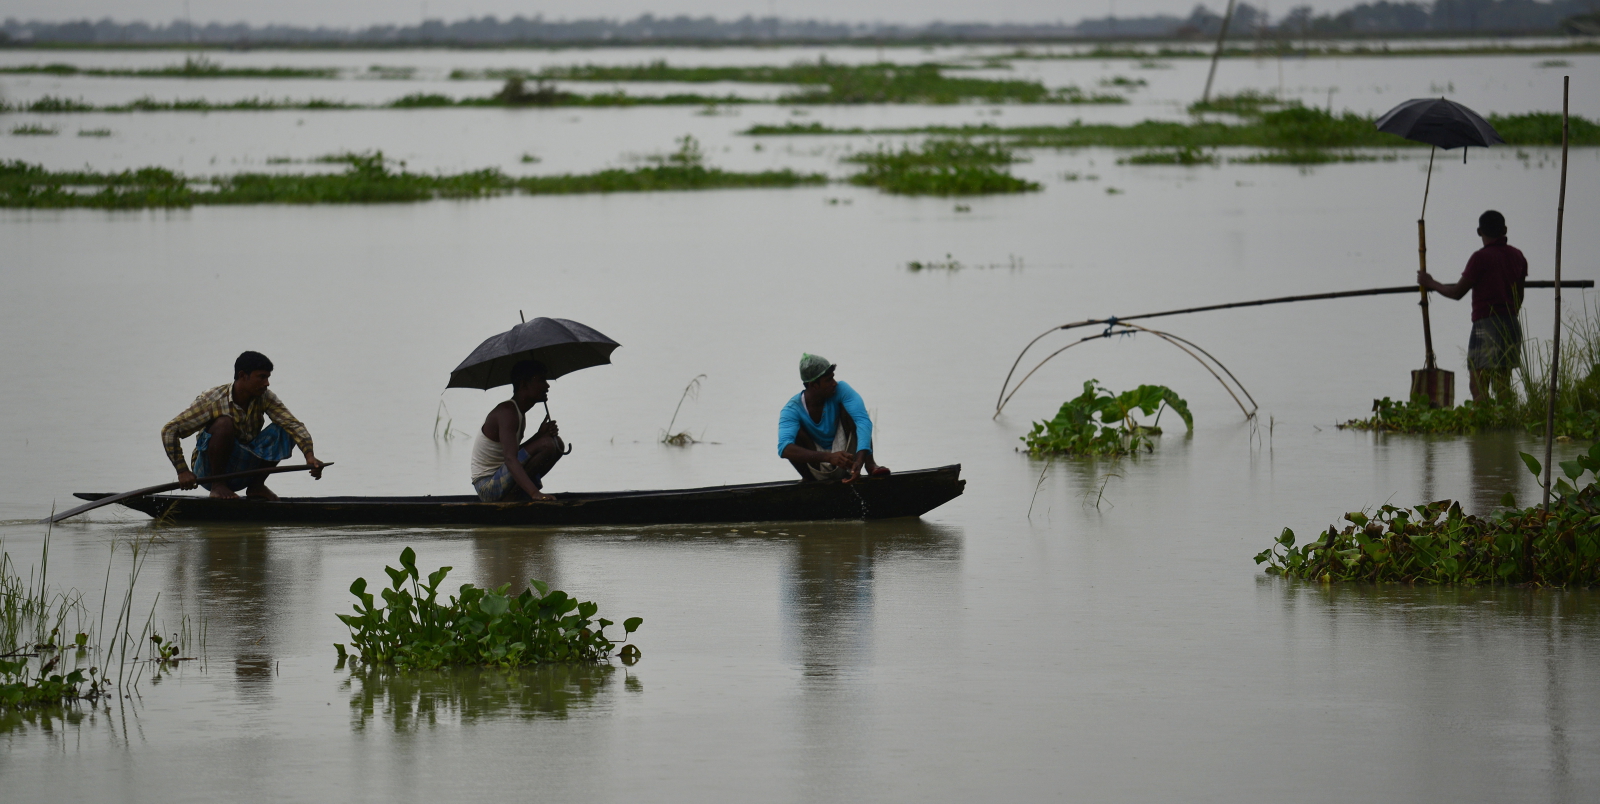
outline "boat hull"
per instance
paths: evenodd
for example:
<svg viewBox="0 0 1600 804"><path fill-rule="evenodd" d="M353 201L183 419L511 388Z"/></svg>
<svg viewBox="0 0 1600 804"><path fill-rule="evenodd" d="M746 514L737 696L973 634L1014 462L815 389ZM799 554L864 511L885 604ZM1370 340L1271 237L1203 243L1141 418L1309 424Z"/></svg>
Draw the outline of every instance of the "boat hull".
<svg viewBox="0 0 1600 804"><path fill-rule="evenodd" d="M782 482L676 490L556 494L556 502L485 503L472 496L285 498L277 501L225 500L179 495L152 495L124 500L118 503L158 519L179 522L317 523L340 524L533 526L691 524L837 520L871 520L921 516L963 493L965 482L959 478L959 464L938 468L899 473L886 477L863 477L848 485L838 482ZM91 501L108 495L79 493L74 496Z"/></svg>

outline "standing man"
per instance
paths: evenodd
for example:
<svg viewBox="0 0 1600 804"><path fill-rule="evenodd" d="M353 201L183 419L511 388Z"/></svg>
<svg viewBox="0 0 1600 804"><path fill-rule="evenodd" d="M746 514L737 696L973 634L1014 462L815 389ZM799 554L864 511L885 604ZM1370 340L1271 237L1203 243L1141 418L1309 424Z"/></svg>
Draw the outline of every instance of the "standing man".
<svg viewBox="0 0 1600 804"><path fill-rule="evenodd" d="M1506 220L1501 213L1491 210L1480 215L1478 233L1484 246L1471 256L1459 281L1453 284L1442 284L1423 271L1418 271L1419 285L1457 301L1470 291L1472 295L1472 327L1468 350L1468 363L1471 391L1475 404L1489 401L1491 387L1495 397L1507 402L1514 400L1510 379L1512 370L1521 366L1522 335L1519 316L1528 271L1527 262L1521 251L1508 245Z"/></svg>
<svg viewBox="0 0 1600 804"><path fill-rule="evenodd" d="M192 489L199 485L198 477L272 467L292 454L293 447L298 445L311 469L311 476L320 480L323 463L314 456L311 436L301 422L292 415L277 396L268 389L273 363L261 353L246 350L235 360L235 380L200 394L189 407L161 428L162 443L184 489ZM265 475L206 484L213 498L237 499L237 491L245 488L247 497L268 500L279 499L265 484ZM195 447L192 472L185 461L179 440L199 432ZM272 418L273 424L263 428L263 416Z"/></svg>
<svg viewBox="0 0 1600 804"><path fill-rule="evenodd" d="M852 482L864 468L872 476L888 475L890 470L874 462L872 447L872 425L862 398L850 385L835 380L836 365L817 355L803 354L800 363L800 377L805 389L789 400L780 412L778 450L781 457L791 462L804 481L822 481L839 479L846 483Z"/></svg>
<svg viewBox="0 0 1600 804"><path fill-rule="evenodd" d="M537 360L524 360L514 366L511 373L513 397L501 403L490 411L475 440L471 463L471 481L481 500L488 502L519 501L523 500L552 501L557 498L542 492L542 479L562 457L565 449L555 422L546 418L532 437L523 442L527 409L547 399L549 385L547 368Z"/></svg>

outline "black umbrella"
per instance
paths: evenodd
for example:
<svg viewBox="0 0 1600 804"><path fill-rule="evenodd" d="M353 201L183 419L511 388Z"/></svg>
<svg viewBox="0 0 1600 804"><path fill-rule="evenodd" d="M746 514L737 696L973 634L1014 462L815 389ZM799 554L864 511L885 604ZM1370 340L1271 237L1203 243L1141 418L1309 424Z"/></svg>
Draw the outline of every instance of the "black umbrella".
<svg viewBox="0 0 1600 804"><path fill-rule="evenodd" d="M1425 209L1431 186L1431 170L1436 149L1476 146L1482 147L1505 143L1491 125L1473 110L1460 104L1441 99L1414 99L1403 102L1379 118L1376 123L1378 130L1432 145L1421 213L1418 220L1419 258L1421 270L1426 271ZM1432 343L1427 289L1419 286L1425 343L1425 368L1412 373L1411 395L1426 394L1434 407L1450 407L1453 403L1454 378L1452 372L1437 369Z"/></svg>
<svg viewBox="0 0 1600 804"><path fill-rule="evenodd" d="M592 328L571 320L541 317L518 325L483 342L451 373L447 387L487 389L510 384L512 367L524 360L538 360L547 367L550 380L581 369L610 363L610 353L620 345Z"/></svg>
<svg viewBox="0 0 1600 804"><path fill-rule="evenodd" d="M1470 146L1487 147L1493 144L1504 144L1503 140L1487 121L1468 107L1440 98L1411 99L1400 104L1377 120L1376 125L1378 130L1446 149Z"/></svg>

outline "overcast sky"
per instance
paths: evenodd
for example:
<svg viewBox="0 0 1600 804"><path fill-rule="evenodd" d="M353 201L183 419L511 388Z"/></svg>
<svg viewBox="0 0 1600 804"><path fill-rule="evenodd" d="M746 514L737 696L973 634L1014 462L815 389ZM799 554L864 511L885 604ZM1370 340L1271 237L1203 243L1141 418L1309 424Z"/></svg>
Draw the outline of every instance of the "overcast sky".
<svg viewBox="0 0 1600 804"><path fill-rule="evenodd" d="M653 0L299 0L187 0L194 22L242 22L344 27L384 23L416 23L423 15L450 20L491 14L504 18L542 14L548 18L634 17L647 12L662 16L681 14L734 18L746 15L820 19L829 21L923 23L931 21L1040 22L1060 20L1071 23L1084 17L1135 16L1162 13L1186 16L1198 0L987 0L983 2L948 0ZM185 14L185 0L0 0L0 16L51 21L110 17L118 22L180 20ZM1250 0L1276 17L1296 5L1307 4L1321 11L1349 7L1358 0ZM1220 12L1227 0L1210 0L1204 4Z"/></svg>

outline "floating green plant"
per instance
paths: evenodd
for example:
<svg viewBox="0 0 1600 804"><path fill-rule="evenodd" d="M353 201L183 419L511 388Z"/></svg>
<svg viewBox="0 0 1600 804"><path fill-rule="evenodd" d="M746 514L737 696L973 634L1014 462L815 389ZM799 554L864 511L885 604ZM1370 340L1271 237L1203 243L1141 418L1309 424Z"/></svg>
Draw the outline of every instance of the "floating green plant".
<svg viewBox="0 0 1600 804"><path fill-rule="evenodd" d="M164 168L147 168L111 173L87 171L53 171L21 161L0 162L0 207L129 209L231 204L399 203L445 198L476 198L513 193L560 194L778 187L824 184L828 179L820 174L801 174L788 169L750 173L730 172L706 165L697 143L686 137L676 152L659 158L659 163L631 169L610 169L588 174L512 177L493 167L459 174L424 174L392 169L381 152L333 155L316 160L349 164L345 172L318 174L245 173L205 178L185 176ZM277 165L290 159L275 157L267 161Z"/></svg>
<svg viewBox="0 0 1600 804"><path fill-rule="evenodd" d="M77 132L77 136L82 137L93 137L100 138L112 136L112 130L108 128L98 128L94 129L81 129Z"/></svg>
<svg viewBox="0 0 1600 804"><path fill-rule="evenodd" d="M452 567L442 567L423 579L416 565L416 554L409 546L400 553L400 568L384 567L392 584L379 590L386 606L377 606L364 578L358 578L349 588L358 601L352 614L337 615L350 629L351 643L335 645L341 659L352 658L367 666L392 665L401 669L430 669L471 666L515 667L558 662L605 662L618 647L624 660L638 657L638 648L612 641L603 631L615 623L597 616L598 606L591 602L581 602L536 580L518 594L507 584L491 590L465 584L445 602L440 602L439 588ZM634 617L623 621L624 640L642 624L642 618Z"/></svg>
<svg viewBox="0 0 1600 804"><path fill-rule="evenodd" d="M145 78L336 78L339 73L338 68L305 68L278 66L261 68L249 67L225 67L203 56L186 58L184 64L154 68L129 69L84 67L62 63L54 63L43 65L16 65L0 67L0 74L45 74L59 76L122 77Z"/></svg>
<svg viewBox="0 0 1600 804"><path fill-rule="evenodd" d="M1248 146L1271 149L1416 148L1422 145L1375 129L1374 118L1350 113L1335 115L1319 109L1291 106L1230 123L1203 120L1190 122L1146 121L1131 125L1099 124L1036 125L1003 127L990 124L959 126L931 126L900 128L831 128L821 125L755 126L742 132L749 135L916 135L999 139L1013 147L1043 147L1066 148L1097 146L1143 148ZM1560 116L1547 113L1513 115L1489 115L1489 119L1509 145L1560 146ZM1600 145L1600 125L1583 117L1571 117L1571 146Z"/></svg>
<svg viewBox="0 0 1600 804"><path fill-rule="evenodd" d="M1063 404L1053 419L1034 423L1031 431L1022 438L1029 453L1035 456L1061 455L1076 456L1094 455L1111 456L1153 451L1153 436L1161 434L1159 419L1164 410L1171 409L1185 422L1187 432L1192 432L1192 417L1184 400L1166 386L1142 385L1133 390L1115 394L1101 386L1096 379L1084 383L1083 393ZM1156 417L1148 424L1144 424L1135 417L1135 413Z"/></svg>
<svg viewBox="0 0 1600 804"><path fill-rule="evenodd" d="M1557 587L1589 587L1600 585L1600 488L1593 479L1600 470L1600 443L1583 455L1562 464L1547 513L1542 506L1517 508L1510 492L1501 500L1506 509L1488 516L1464 515L1458 502L1444 500L1408 508L1385 505L1372 514L1353 512L1346 515L1347 527L1330 526L1325 533L1297 547L1295 533L1286 527L1273 545L1255 556L1268 574L1308 580L1478 585L1517 584ZM1529 470L1538 478L1543 466L1532 456L1521 453ZM1582 487L1577 485L1587 473L1591 481Z"/></svg>
<svg viewBox="0 0 1600 804"><path fill-rule="evenodd" d="M1196 146L1183 146L1170 151L1166 150L1148 151L1117 160L1119 164L1142 165L1179 165L1190 166L1216 164L1217 158L1214 153L1207 153Z"/></svg>
<svg viewBox="0 0 1600 804"><path fill-rule="evenodd" d="M1042 189L1038 183L1017 178L1001 167L1021 160L1009 148L997 141L982 142L965 139L933 138L924 141L917 147L904 146L898 150L884 146L875 151L859 153L846 157L844 161L864 165L865 169L849 178L853 184L877 187L891 193L911 195L968 195L1029 192Z"/></svg>
<svg viewBox="0 0 1600 804"><path fill-rule="evenodd" d="M954 77L945 74L962 66L931 63L909 65L892 63L842 64L822 60L782 66L677 67L660 60L640 65L582 65L550 67L537 71L511 69L457 70L450 74L452 79L555 80L574 82L659 82L700 83L725 82L796 85L802 88L779 97L779 103L814 104L858 104L862 103L939 104L972 101L1027 103L1118 104L1127 102L1121 95L1089 94L1074 86L1052 90L1033 80Z"/></svg>
<svg viewBox="0 0 1600 804"><path fill-rule="evenodd" d="M1130 78L1119 75L1102 78L1098 82L1100 86L1107 87L1127 88L1130 89L1148 86L1148 81L1142 77L1138 78Z"/></svg>
<svg viewBox="0 0 1600 804"><path fill-rule="evenodd" d="M54 127L49 127L37 124L26 124L13 127L10 131L11 134L17 136L54 136L59 133L59 129Z"/></svg>

